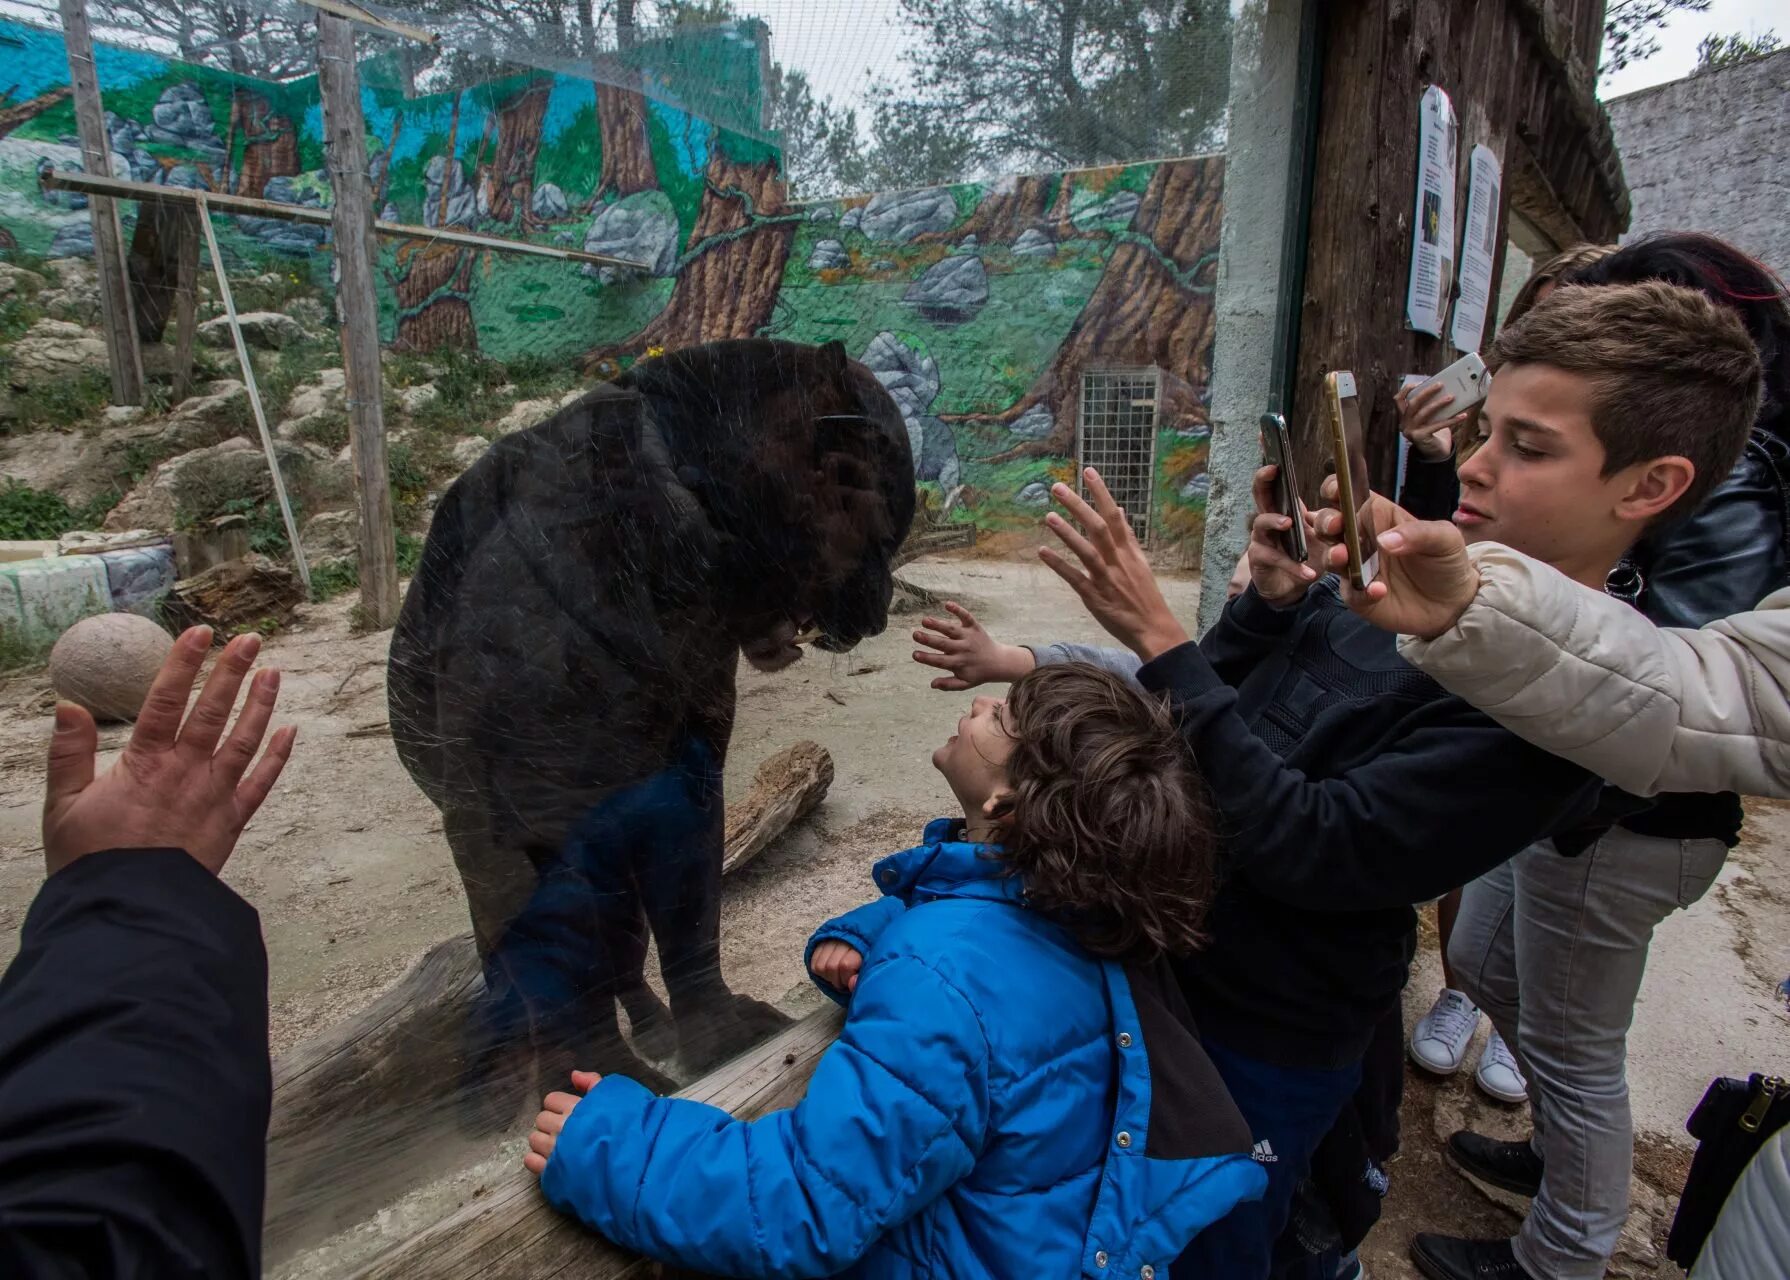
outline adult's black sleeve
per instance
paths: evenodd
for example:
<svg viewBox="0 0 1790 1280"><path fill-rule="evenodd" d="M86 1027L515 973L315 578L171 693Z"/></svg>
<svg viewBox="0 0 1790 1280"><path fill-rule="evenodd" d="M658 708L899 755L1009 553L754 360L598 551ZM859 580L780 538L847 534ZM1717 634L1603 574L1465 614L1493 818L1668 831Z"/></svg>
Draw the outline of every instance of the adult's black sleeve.
<svg viewBox="0 0 1790 1280"><path fill-rule="evenodd" d="M1694 629L1730 615L1752 611L1761 599L1785 586L1784 501L1768 454L1751 442L1741 460L1689 518L1661 532L1645 561L1645 592L1640 602L1643 614L1660 626Z"/></svg>
<svg viewBox="0 0 1790 1280"><path fill-rule="evenodd" d="M256 911L181 850L114 850L84 857L48 879L26 916L18 955L0 981L0 1276L42 1278L259 1277L266 1134L271 1099L266 956Z"/></svg>
<svg viewBox="0 0 1790 1280"><path fill-rule="evenodd" d="M1138 682L1148 691L1166 693L1226 825L1227 868L1270 897L1304 909L1347 911L1381 909L1423 901L1465 884L1540 839L1573 824L1595 803L1600 784L1588 773L1523 742L1457 698L1438 698L1389 729L1374 755L1332 777L1314 778L1289 765L1254 733L1235 709L1236 693L1220 679L1197 647L1189 642L1141 667Z"/></svg>

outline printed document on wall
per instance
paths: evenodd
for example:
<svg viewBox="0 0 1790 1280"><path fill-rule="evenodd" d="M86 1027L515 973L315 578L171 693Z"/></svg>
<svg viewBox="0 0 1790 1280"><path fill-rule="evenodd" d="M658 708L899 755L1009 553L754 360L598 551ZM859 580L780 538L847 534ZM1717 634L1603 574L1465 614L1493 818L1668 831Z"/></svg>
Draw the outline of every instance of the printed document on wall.
<svg viewBox="0 0 1790 1280"><path fill-rule="evenodd" d="M1476 144L1470 155L1469 203L1460 264L1460 288L1451 327L1451 344L1461 352L1477 352L1482 344L1491 296L1491 284L1496 256L1502 171L1497 157L1489 148Z"/></svg>
<svg viewBox="0 0 1790 1280"><path fill-rule="evenodd" d="M1456 231L1454 199L1458 126L1449 96L1438 86L1431 85L1421 99L1417 189L1407 301L1407 323L1411 329L1441 337L1453 278L1453 260Z"/></svg>

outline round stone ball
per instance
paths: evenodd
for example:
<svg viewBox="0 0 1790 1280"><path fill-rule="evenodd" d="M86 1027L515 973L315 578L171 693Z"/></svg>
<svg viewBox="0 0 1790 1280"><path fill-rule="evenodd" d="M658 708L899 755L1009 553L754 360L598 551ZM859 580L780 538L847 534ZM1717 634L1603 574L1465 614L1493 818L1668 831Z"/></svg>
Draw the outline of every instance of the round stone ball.
<svg viewBox="0 0 1790 1280"><path fill-rule="evenodd" d="M49 679L58 697L85 707L99 722L135 720L158 672L173 646L172 636L150 619L131 613L109 613L89 617L75 624L58 639L49 656Z"/></svg>

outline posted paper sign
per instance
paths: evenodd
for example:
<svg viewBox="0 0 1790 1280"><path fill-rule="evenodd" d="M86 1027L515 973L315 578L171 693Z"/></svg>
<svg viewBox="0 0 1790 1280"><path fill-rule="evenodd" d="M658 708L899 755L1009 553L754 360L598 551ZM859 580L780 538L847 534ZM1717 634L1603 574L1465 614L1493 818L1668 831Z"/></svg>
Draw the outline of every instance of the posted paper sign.
<svg viewBox="0 0 1790 1280"><path fill-rule="evenodd" d="M1431 85L1421 99L1417 194L1407 301L1407 322L1412 329L1441 337L1453 278L1453 260L1456 231L1454 197L1458 127L1450 99L1440 87Z"/></svg>
<svg viewBox="0 0 1790 1280"><path fill-rule="evenodd" d="M1493 268L1496 256L1501 180L1500 164L1494 152L1482 145L1476 145L1471 152L1469 196L1465 239L1461 249L1459 297L1456 302L1451 331L1452 345L1461 352L1478 352L1483 339L1489 306Z"/></svg>

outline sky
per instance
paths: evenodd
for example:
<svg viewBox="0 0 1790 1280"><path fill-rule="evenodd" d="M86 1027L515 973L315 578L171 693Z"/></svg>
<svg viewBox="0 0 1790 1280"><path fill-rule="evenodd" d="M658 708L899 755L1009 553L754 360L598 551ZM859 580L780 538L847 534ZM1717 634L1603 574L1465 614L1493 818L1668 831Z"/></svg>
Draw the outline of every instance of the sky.
<svg viewBox="0 0 1790 1280"><path fill-rule="evenodd" d="M901 55L906 37L899 0L741 0L739 8L763 18L771 28L773 56L787 67L805 71L814 90L842 104L863 105L872 74L898 81L905 70ZM1783 0L1714 0L1707 14L1678 14L1659 35L1660 52L1602 80L1599 96L1610 98L1683 77L1695 66L1697 44L1710 33L1757 35L1775 25L1779 37L1790 44L1790 9Z"/></svg>

